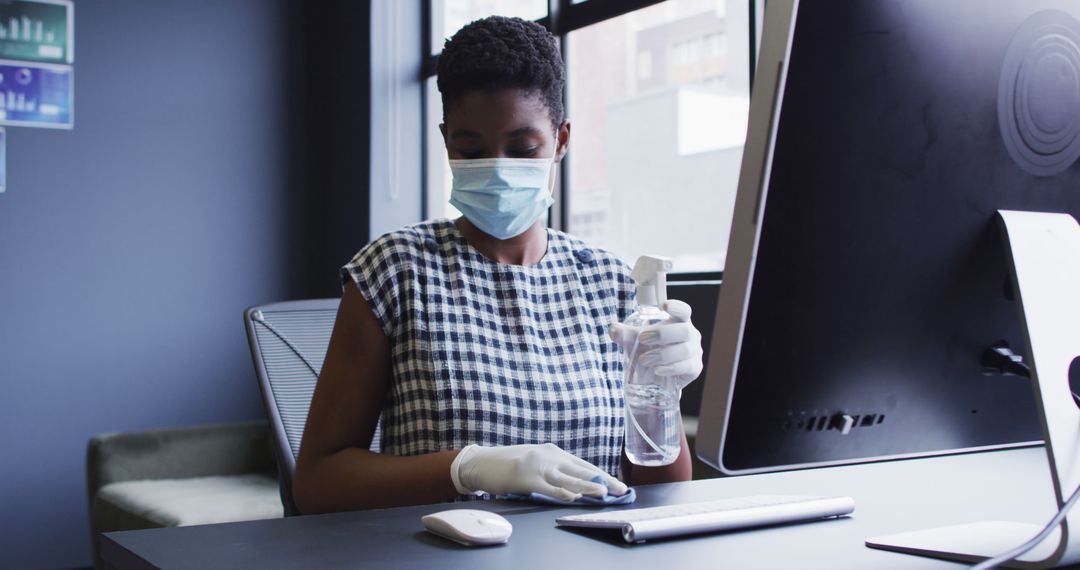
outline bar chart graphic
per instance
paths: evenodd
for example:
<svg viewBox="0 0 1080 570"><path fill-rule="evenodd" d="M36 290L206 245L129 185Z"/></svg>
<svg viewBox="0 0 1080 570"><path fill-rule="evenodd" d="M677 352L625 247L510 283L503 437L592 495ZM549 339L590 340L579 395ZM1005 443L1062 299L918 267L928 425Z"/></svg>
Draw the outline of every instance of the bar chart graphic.
<svg viewBox="0 0 1080 570"><path fill-rule="evenodd" d="M73 3L65 0L0 0L0 58L53 63L74 63L73 39Z"/></svg>
<svg viewBox="0 0 1080 570"><path fill-rule="evenodd" d="M73 70L71 66L52 65L0 60L0 124L19 126L28 126L62 128L72 128L74 119L73 108Z"/></svg>

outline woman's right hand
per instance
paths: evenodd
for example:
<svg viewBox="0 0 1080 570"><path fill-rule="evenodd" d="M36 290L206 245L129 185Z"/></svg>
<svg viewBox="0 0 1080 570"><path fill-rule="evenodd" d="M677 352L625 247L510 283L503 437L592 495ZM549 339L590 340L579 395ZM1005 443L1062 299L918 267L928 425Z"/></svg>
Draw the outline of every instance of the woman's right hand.
<svg viewBox="0 0 1080 570"><path fill-rule="evenodd" d="M607 494L624 495L628 489L625 484L596 467L551 443L493 447L470 445L461 450L451 465L451 477L459 493L466 494L476 494L484 492L494 495L514 494L527 495L535 492L565 501L573 501L585 495L601 498ZM603 477L608 486L590 480L596 476Z"/></svg>

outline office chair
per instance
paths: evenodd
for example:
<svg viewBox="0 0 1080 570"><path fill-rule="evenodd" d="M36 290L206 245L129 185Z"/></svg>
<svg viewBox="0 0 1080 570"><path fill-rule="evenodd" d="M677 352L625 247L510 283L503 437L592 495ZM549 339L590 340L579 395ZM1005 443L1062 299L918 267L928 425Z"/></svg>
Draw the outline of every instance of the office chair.
<svg viewBox="0 0 1080 570"><path fill-rule="evenodd" d="M292 497L292 482L299 450L315 385L324 360L339 304L339 298L280 302L251 307L244 311L245 326L265 408L270 422L278 466L281 499L286 517L299 514ZM377 424L370 450L379 452L380 428Z"/></svg>

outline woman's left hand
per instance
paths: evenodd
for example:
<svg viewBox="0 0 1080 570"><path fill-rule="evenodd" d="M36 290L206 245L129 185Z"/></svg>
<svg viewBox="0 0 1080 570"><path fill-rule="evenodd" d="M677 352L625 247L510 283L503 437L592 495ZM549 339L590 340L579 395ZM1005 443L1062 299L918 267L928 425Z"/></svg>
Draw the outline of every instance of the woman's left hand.
<svg viewBox="0 0 1080 570"><path fill-rule="evenodd" d="M696 379L701 374L703 367L703 351L701 343L701 334L690 321L691 309L687 303L669 298L660 307L672 317L661 324L638 328L619 323L612 324L610 334L612 339L625 350L630 350L637 339L638 345L637 351L638 365L652 369L655 375L668 378L681 389Z"/></svg>

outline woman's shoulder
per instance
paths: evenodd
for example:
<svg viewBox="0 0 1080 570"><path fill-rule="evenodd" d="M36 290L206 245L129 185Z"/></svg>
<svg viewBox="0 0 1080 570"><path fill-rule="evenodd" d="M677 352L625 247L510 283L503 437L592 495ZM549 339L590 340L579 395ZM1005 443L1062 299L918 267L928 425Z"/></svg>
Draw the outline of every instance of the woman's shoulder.
<svg viewBox="0 0 1080 570"><path fill-rule="evenodd" d="M438 242L444 241L450 237L452 228L452 220L444 218L439 218L408 225L393 231L382 234L365 247L385 248L390 247L423 247L426 241L431 240Z"/></svg>
<svg viewBox="0 0 1080 570"><path fill-rule="evenodd" d="M451 234L452 219L435 219L408 225L393 231L382 234L360 249L353 259L351 263L361 262L367 260L387 260L406 261L422 255L426 251L438 251Z"/></svg>
<svg viewBox="0 0 1080 570"><path fill-rule="evenodd" d="M608 250L601 247L589 244L579 238L558 230L549 229L554 244L566 254L572 255L583 268L592 268L597 271L614 273L621 278L629 279L630 273L630 267L623 259Z"/></svg>

